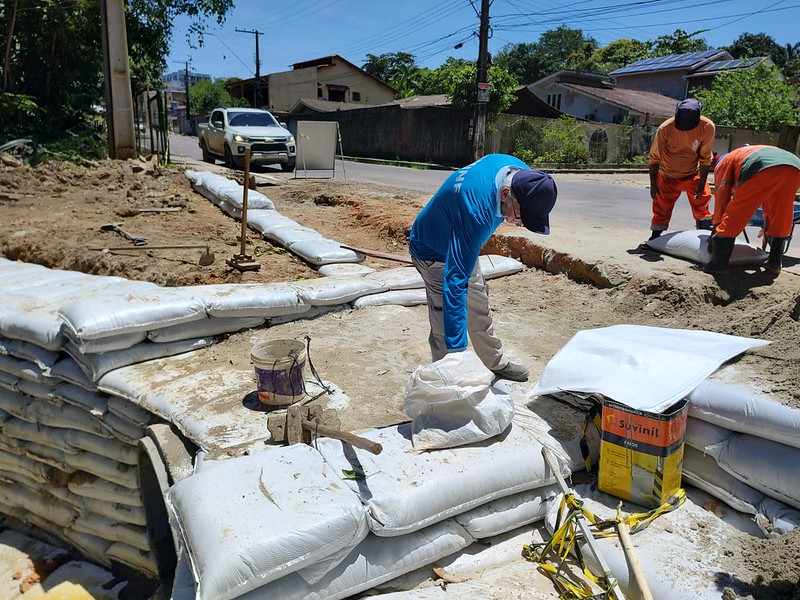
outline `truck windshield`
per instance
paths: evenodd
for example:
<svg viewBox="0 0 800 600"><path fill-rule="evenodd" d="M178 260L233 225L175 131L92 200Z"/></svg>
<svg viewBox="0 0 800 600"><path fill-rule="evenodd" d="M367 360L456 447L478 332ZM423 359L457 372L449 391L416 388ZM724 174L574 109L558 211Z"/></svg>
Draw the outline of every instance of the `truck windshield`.
<svg viewBox="0 0 800 600"><path fill-rule="evenodd" d="M253 126L258 127L277 126L278 124L272 115L268 113L229 113L229 124L232 126L244 127Z"/></svg>

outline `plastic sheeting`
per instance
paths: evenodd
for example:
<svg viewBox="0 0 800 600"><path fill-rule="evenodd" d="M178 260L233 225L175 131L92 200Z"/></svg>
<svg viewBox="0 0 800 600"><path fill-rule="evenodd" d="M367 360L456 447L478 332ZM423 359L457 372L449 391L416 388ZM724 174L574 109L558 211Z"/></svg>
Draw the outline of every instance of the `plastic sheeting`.
<svg viewBox="0 0 800 600"><path fill-rule="evenodd" d="M649 247L660 252L673 256L686 259L699 264L707 264L711 259L707 244L711 232L703 230L691 230L665 234L646 242ZM730 266L758 266L764 263L769 255L763 250L751 246L741 241L736 240L729 262Z"/></svg>
<svg viewBox="0 0 800 600"><path fill-rule="evenodd" d="M610 327L580 331L548 362L539 380L531 391L530 396L559 393L564 391L601 394L636 409L659 413L687 395L724 362L752 348L770 343L766 341L704 331L675 329L629 325L617 325Z"/></svg>

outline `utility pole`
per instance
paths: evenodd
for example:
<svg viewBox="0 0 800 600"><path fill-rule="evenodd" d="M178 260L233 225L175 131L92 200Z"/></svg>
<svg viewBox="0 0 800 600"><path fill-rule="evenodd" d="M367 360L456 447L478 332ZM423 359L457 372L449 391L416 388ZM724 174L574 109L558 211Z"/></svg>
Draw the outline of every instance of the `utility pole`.
<svg viewBox="0 0 800 600"><path fill-rule="evenodd" d="M188 128L190 117L190 99L189 88L190 84L189 71L188 66L189 62L187 59L184 64L185 64L184 78L185 96L186 118L187 126Z"/></svg>
<svg viewBox="0 0 800 600"><path fill-rule="evenodd" d="M477 76L475 114L475 125L473 139L473 156L475 160L484 156L484 147L486 123L487 104L489 100L488 69L489 9L492 0L482 0L481 5L479 37L479 53L477 65Z"/></svg>
<svg viewBox="0 0 800 600"><path fill-rule="evenodd" d="M260 87L261 83L260 68L259 43L259 36L264 34L256 30L246 30L237 28L235 31L254 35L255 39L255 82L253 94L253 100L254 108L258 108L260 105Z"/></svg>

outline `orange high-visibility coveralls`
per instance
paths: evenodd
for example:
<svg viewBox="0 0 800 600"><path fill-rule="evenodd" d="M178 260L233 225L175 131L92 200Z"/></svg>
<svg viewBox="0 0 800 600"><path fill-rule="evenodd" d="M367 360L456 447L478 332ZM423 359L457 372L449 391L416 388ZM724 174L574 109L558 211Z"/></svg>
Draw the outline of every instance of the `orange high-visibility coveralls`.
<svg viewBox="0 0 800 600"><path fill-rule="evenodd" d="M710 188L706 182L700 196L696 198L700 179L699 166L710 166L713 156L713 147L715 135L715 124L705 116L701 116L699 124L689 131L678 130L674 124L674 116L661 124L654 138L649 155L649 165L659 165L657 179L658 193L653 200L652 206L653 214L651 225L652 231L663 231L667 229L671 218L674 206L683 191L687 194L694 219L699 221L711 218L709 207L711 196Z"/></svg>
<svg viewBox="0 0 800 600"><path fill-rule="evenodd" d="M715 208L712 222L716 229L716 234L722 237L736 237L742 232L758 208L763 205L764 235L778 238L788 237L792 231L793 207L796 193L800 185L800 158L790 152L772 146L756 145L735 149L721 159L715 169Z"/></svg>

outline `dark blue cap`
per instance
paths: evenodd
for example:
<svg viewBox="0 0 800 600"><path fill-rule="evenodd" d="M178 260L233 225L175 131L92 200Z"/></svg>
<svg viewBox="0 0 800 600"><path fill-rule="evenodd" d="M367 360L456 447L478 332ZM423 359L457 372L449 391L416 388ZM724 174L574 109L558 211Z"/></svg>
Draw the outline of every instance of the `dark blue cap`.
<svg viewBox="0 0 800 600"><path fill-rule="evenodd" d="M702 105L698 100L691 98L687 98L677 104L676 109L674 122L676 129L683 131L687 131L695 128L700 123L701 109Z"/></svg>
<svg viewBox="0 0 800 600"><path fill-rule="evenodd" d="M524 226L531 231L546 235L550 234L549 221L549 215L555 204L557 197L557 186L549 174L533 169L522 169L513 174L511 185L511 191L520 206L520 218Z"/></svg>

